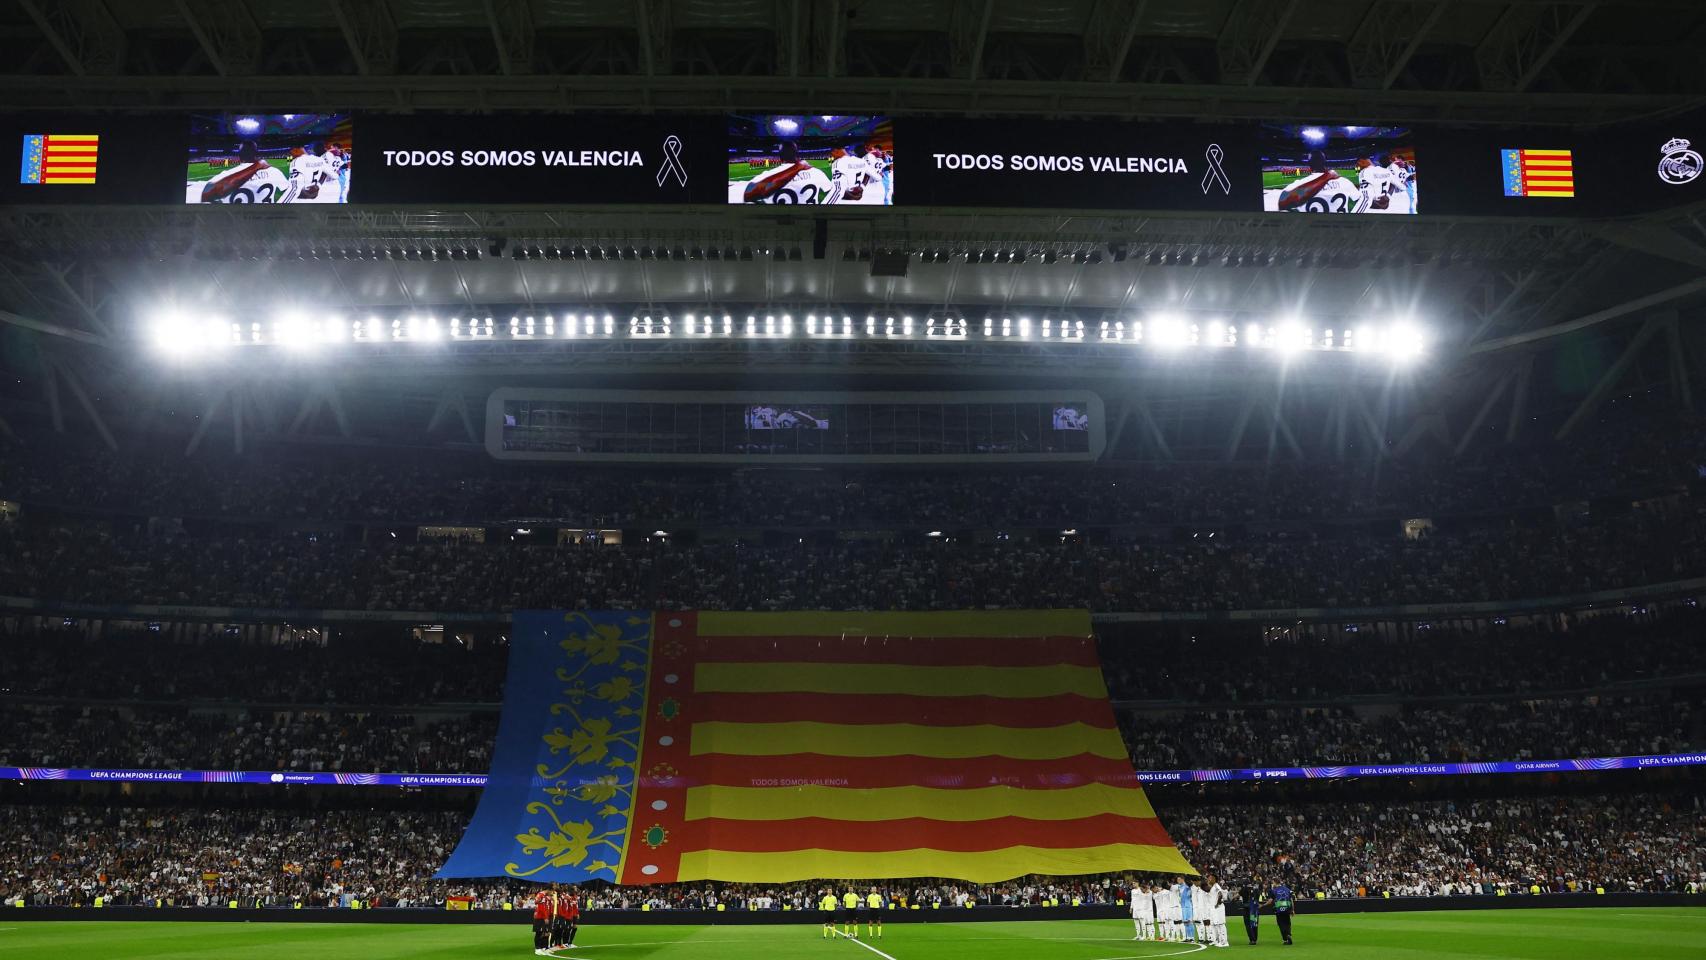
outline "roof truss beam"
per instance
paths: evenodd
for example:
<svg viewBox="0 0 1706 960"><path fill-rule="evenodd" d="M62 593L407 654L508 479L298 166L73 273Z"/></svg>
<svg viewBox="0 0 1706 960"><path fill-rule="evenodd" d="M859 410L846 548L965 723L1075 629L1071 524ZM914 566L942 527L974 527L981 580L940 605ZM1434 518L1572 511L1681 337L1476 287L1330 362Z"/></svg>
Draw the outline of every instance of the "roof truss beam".
<svg viewBox="0 0 1706 960"><path fill-rule="evenodd" d="M395 72L398 60L398 33L395 21L385 0L327 0L333 11L359 73L364 76L387 75Z"/></svg>
<svg viewBox="0 0 1706 960"><path fill-rule="evenodd" d="M535 33L531 10L527 0L483 0L483 7L496 49L500 68L505 76L525 75L531 73L535 46ZM637 5L643 14L647 0L638 0Z"/></svg>
<svg viewBox="0 0 1706 960"><path fill-rule="evenodd" d="M1475 50L1475 61L1483 89L1511 92L1519 92L1527 89L1598 6L1598 0L1578 2L1533 4L1515 3L1509 5Z"/></svg>
<svg viewBox="0 0 1706 960"><path fill-rule="evenodd" d="M20 4L74 74L81 76L95 74L111 75L120 72L125 62L125 36L122 29L100 0L19 0Z"/></svg>
<svg viewBox="0 0 1706 960"><path fill-rule="evenodd" d="M1390 89L1401 75L1420 46L1451 4L1437 0L1375 0L1347 45L1352 81L1356 86L1367 89Z"/></svg>
<svg viewBox="0 0 1706 960"><path fill-rule="evenodd" d="M1299 0L1239 0L1226 22L1216 42L1221 82L1228 85L1253 86L1261 75L1299 4Z"/></svg>
<svg viewBox="0 0 1706 960"><path fill-rule="evenodd" d="M1083 75L1085 79L1118 82L1123 72L1125 63L1147 10L1149 0L1096 0L1088 19L1084 38L1085 60Z"/></svg>
<svg viewBox="0 0 1706 960"><path fill-rule="evenodd" d="M262 36L259 28L243 0L176 0L176 5L214 70L223 77L254 75L262 62Z"/></svg>

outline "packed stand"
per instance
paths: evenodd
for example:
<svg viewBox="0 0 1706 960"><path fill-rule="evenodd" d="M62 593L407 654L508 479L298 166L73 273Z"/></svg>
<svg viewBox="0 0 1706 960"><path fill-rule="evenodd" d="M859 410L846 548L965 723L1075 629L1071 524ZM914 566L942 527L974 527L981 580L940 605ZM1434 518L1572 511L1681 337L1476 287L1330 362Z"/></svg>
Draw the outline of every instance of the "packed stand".
<svg viewBox="0 0 1706 960"><path fill-rule="evenodd" d="M1691 792L1668 795L1515 798L1393 803L1246 804L1191 808L1167 819L1170 834L1194 866L1222 877L1284 878L1301 897L1412 896L1522 892L1537 884L1544 891L1677 891L1706 888L1706 797Z"/></svg>
<svg viewBox="0 0 1706 960"><path fill-rule="evenodd" d="M19 707L0 704L0 728L7 732L0 744L0 766L45 767L428 773L483 773L489 770L497 723L496 713L481 713L434 719L404 714L365 714L271 711L125 709L106 707Z"/></svg>
<svg viewBox="0 0 1706 960"><path fill-rule="evenodd" d="M1118 715L1125 742L1137 770L1208 769L1272 766L1489 762L1662 754L1697 749L1702 743L1700 714L1685 701L1638 701L1609 698L1587 698L1582 700L1467 703L1435 708L1407 708L1400 712L1371 711L1366 717L1345 709L1304 709L1230 710L1163 714L1123 712Z"/></svg>
<svg viewBox="0 0 1706 960"><path fill-rule="evenodd" d="M1170 833L1193 865L1226 881L1284 879L1304 899L1326 897L1526 894L1537 885L1543 893L1681 891L1706 885L1706 800L1692 794L1363 803L1243 805L1196 808L1168 818ZM0 806L0 903L35 905L120 905L286 907L292 906L441 907L448 896L467 896L486 909L525 903L532 888L519 881L436 881L431 877L459 838L467 815L452 812L231 810L161 807L12 806ZM1038 904L1046 901L1108 903L1122 898L1132 877L1033 877L993 884L924 879L875 881L896 903L945 906ZM810 909L824 881L770 885L703 882L651 887L588 887L587 905L596 909Z"/></svg>
<svg viewBox="0 0 1706 960"><path fill-rule="evenodd" d="M480 456L436 454L416 461L323 451L311 458L191 459L164 453L115 455L101 448L67 446L60 437L31 444L0 444L0 499L140 515L372 523L481 522L549 518L596 526L678 523L795 527L942 527L1214 524L1335 520L1365 516L1422 516L1534 507L1614 495L1647 496L1685 485L1706 461L1706 434L1698 421L1663 411L1635 411L1568 444L1494 449L1468 459L1336 464L1161 463L1003 476L833 471L672 472L666 479L622 470L496 465Z"/></svg>
<svg viewBox="0 0 1706 960"><path fill-rule="evenodd" d="M1485 625L1480 630L1461 630L1424 623L1397 625L1401 630L1364 629L1333 623L1214 632L1198 627L1123 628L1115 624L1101 627L1100 659L1114 700L1187 701L1204 704L1291 701L1337 701L1350 696L1447 697L1526 694L1591 689L1607 685L1695 678L1706 681L1706 650L1697 640L1706 629L1706 615L1689 600L1650 613L1574 616L1565 624L1551 617L1528 625Z"/></svg>
<svg viewBox="0 0 1706 960"><path fill-rule="evenodd" d="M58 630L0 633L0 695L74 698L78 700L233 701L254 704L414 705L432 703L493 703L501 700L508 647L502 644L425 643L411 639L354 638L346 642L245 643L235 638L215 635L199 640L169 639L149 631L114 631L95 639L75 628Z"/></svg>
<svg viewBox="0 0 1706 960"><path fill-rule="evenodd" d="M0 523L0 578L9 593L61 602L212 605L285 609L345 609L498 612L521 608L906 609L1085 607L1095 610L1283 609L1534 598L1684 580L1706 571L1706 507L1685 505L1569 526L1473 528L1411 540L1390 536L1258 536L1178 541L1081 542L1066 538L981 542L943 538L846 541L818 538L781 543L631 543L618 547L340 540L334 537L193 537L119 525Z"/></svg>

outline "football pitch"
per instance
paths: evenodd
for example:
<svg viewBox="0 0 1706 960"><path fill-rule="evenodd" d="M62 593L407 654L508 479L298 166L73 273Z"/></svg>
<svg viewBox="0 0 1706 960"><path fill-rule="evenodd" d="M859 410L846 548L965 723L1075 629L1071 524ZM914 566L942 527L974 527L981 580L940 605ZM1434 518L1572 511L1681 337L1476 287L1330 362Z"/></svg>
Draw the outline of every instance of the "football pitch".
<svg viewBox="0 0 1706 960"><path fill-rule="evenodd" d="M1271 917L1264 917L1260 945L1250 947L1236 918L1230 930L1232 947L1220 951L1189 944L1133 942L1128 921L1066 921L890 924L882 940L822 939L820 925L754 926L584 926L576 948L557 954L616 960L1144 960L1152 958L1251 954L1329 960L1476 958L1480 960L1678 960L1702 957L1706 938L1706 909L1675 908L1530 909L1298 916L1293 947L1281 945ZM306 960L492 960L533 956L529 928L520 924L486 925L343 923L10 922L0 912L0 956L10 960L62 960L67 957L172 960Z"/></svg>

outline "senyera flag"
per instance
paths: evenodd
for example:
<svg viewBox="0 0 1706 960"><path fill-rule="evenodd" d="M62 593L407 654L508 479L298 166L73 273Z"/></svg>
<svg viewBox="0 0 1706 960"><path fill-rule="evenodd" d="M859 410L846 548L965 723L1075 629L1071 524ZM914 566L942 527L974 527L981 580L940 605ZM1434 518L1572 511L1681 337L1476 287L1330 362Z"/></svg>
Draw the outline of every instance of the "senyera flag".
<svg viewBox="0 0 1706 960"><path fill-rule="evenodd" d="M504 709L491 775L469 829L438 876L449 878L505 876L563 883L595 879L634 884L712 879L751 882L929 876L988 883L1031 873L1065 875L1132 870L1194 873L1162 828L1135 776L1113 716L1086 611L989 611L954 613L555 612L516 613Z"/></svg>

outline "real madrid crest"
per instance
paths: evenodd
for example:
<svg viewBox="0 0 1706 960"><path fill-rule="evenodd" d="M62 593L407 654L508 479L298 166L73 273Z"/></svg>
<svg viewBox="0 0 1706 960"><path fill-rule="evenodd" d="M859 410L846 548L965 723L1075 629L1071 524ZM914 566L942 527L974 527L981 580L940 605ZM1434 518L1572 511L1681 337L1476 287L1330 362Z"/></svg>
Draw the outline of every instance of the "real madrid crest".
<svg viewBox="0 0 1706 960"><path fill-rule="evenodd" d="M1680 138L1673 138L1660 148L1664 155L1658 166L1658 177L1666 183L1676 185L1686 184L1693 181L1700 176L1706 164L1700 153L1690 148L1691 144L1689 140Z"/></svg>

